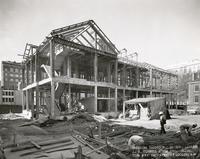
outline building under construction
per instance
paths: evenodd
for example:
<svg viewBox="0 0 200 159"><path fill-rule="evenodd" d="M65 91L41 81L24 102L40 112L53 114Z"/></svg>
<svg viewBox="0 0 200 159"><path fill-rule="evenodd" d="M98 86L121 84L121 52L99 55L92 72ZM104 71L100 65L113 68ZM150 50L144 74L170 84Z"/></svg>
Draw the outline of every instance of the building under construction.
<svg viewBox="0 0 200 159"><path fill-rule="evenodd" d="M142 63L132 59L128 56L123 56L122 54L95 23L95 22L91 20L53 30L39 46L28 44L26 45L23 57L23 76L22 81L23 89L22 104L24 109L32 109L37 118L40 107L45 107L52 118L68 111L72 111L74 104L78 101L82 103L86 108L88 112L112 112L121 111L123 100L141 97L154 96L165 96L168 105L175 104L175 90L177 86L177 75L170 72L146 63Z"/></svg>

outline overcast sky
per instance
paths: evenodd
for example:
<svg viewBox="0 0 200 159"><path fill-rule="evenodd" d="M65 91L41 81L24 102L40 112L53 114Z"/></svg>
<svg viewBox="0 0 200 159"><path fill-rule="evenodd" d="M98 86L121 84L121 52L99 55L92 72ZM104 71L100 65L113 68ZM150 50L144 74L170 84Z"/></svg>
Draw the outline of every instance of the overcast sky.
<svg viewBox="0 0 200 159"><path fill-rule="evenodd" d="M0 61L5 60L14 60L19 61L22 59L16 54L22 54L26 43L31 43L39 45L45 37L49 34L51 30L57 28L87 20L93 19L97 24L117 47L120 50L125 48L130 52L138 52L140 61L144 61L160 67L165 68L165 66L192 60L200 57L200 0L97 0L15 0L0 0Z"/></svg>

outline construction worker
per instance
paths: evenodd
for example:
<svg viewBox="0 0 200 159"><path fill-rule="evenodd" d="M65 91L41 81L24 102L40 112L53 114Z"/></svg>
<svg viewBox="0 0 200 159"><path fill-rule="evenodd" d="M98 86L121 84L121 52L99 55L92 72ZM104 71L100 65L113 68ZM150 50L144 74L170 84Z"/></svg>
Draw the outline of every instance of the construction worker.
<svg viewBox="0 0 200 159"><path fill-rule="evenodd" d="M161 128L160 133L161 134L165 133L164 134L166 133L164 125L166 124L166 118L164 114L162 113L164 112L159 112L160 118L160 124Z"/></svg>
<svg viewBox="0 0 200 159"><path fill-rule="evenodd" d="M181 134L185 134L185 133L189 135L187 136L192 136L191 131L193 128L197 127L197 124L189 125L191 124L182 124L180 127L180 132Z"/></svg>
<svg viewBox="0 0 200 159"><path fill-rule="evenodd" d="M128 143L129 149L133 151L133 154L132 154L134 158L142 158L143 147L144 141L143 137L138 135L134 135L130 137L128 141Z"/></svg>
<svg viewBox="0 0 200 159"><path fill-rule="evenodd" d="M189 136L192 136L191 132L192 128L194 128L198 125L196 124L191 125L189 124L182 124L180 127L180 132L181 138L186 144L190 139L191 137Z"/></svg>

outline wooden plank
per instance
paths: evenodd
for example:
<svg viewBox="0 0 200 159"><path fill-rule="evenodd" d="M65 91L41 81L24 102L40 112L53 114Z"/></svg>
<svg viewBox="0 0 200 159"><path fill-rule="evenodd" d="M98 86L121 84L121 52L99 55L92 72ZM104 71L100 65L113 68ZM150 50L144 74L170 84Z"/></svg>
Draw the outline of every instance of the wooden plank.
<svg viewBox="0 0 200 159"><path fill-rule="evenodd" d="M63 139L58 139L43 141L41 141L37 143L38 145L43 146L51 145L61 143L66 143L71 141L71 139L67 138L61 138ZM11 149L11 152L23 151L24 150L30 149L36 147L33 145L24 145L22 146L21 146Z"/></svg>
<svg viewBox="0 0 200 159"><path fill-rule="evenodd" d="M82 34L81 36L93 49L94 47Z"/></svg>
<svg viewBox="0 0 200 159"><path fill-rule="evenodd" d="M66 143L54 146L54 145L51 147L43 148L39 150L34 150L29 152L23 153L19 156L24 156L31 155L35 153L41 152L49 150L58 148L66 146L70 146L74 144L73 142L68 142L70 143Z"/></svg>
<svg viewBox="0 0 200 159"><path fill-rule="evenodd" d="M34 145L34 147L38 148L36 149L41 149L41 146L36 143L36 142L31 140L30 143Z"/></svg>

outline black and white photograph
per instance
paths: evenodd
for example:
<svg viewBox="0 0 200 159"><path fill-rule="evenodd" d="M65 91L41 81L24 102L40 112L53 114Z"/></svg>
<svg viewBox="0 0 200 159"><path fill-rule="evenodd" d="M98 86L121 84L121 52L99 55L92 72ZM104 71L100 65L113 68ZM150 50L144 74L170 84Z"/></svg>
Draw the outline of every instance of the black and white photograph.
<svg viewBox="0 0 200 159"><path fill-rule="evenodd" d="M200 159L200 0L0 0L0 146L0 159Z"/></svg>

